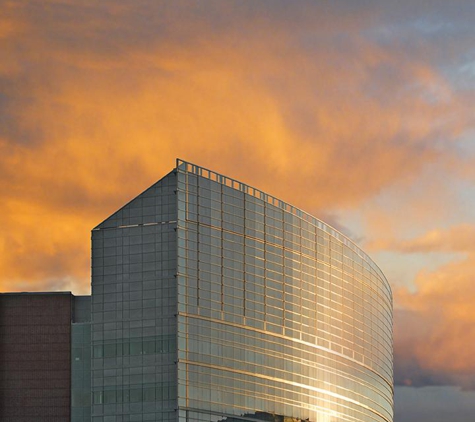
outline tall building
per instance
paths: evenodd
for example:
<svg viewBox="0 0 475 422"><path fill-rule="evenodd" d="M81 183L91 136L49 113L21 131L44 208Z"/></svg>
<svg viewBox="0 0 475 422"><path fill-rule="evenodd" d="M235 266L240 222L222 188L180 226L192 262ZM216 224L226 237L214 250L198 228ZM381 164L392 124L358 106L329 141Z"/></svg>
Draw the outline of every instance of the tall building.
<svg viewBox="0 0 475 422"><path fill-rule="evenodd" d="M92 230L92 397L92 422L172 421L176 422L266 420L278 421L307 420L318 422L342 421L391 422L393 417L392 320L392 298L389 284L380 270L367 255L343 235L310 215L280 200L242 183L198 166L179 160L174 170Z"/></svg>

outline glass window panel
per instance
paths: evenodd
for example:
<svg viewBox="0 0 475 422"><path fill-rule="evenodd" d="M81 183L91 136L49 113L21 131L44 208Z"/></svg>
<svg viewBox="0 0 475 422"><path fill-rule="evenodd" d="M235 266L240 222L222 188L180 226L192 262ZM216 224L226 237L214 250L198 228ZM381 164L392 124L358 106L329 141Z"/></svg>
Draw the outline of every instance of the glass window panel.
<svg viewBox="0 0 475 422"><path fill-rule="evenodd" d="M130 344L130 354L133 355L138 355L142 354L142 341L132 341Z"/></svg>

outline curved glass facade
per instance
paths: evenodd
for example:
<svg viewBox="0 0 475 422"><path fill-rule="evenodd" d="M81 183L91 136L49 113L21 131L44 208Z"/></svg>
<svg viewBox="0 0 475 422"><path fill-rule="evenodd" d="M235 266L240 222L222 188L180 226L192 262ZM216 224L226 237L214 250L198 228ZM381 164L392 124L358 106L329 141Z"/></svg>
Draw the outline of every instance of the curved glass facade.
<svg viewBox="0 0 475 422"><path fill-rule="evenodd" d="M306 213L251 187L197 166L179 160L177 164L177 269L178 293L177 323L178 417L180 422L260 420L278 421L305 420L316 422L344 421L392 422L393 416L392 296L389 285L383 274L367 255L340 233Z"/></svg>
<svg viewBox="0 0 475 422"><path fill-rule="evenodd" d="M149 421L186 422L291 421L308 420L312 422L393 422L392 357L392 303L390 287L378 267L351 241L327 225L302 211L260 191L221 175L179 160L176 169L109 217L92 231L91 377L91 421L96 422L138 422Z"/></svg>

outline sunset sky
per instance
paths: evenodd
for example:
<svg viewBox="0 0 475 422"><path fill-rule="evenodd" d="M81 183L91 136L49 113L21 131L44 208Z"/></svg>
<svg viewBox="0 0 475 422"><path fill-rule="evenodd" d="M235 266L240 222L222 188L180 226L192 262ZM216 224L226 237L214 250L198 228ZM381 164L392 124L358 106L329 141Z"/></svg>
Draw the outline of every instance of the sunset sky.
<svg viewBox="0 0 475 422"><path fill-rule="evenodd" d="M90 229L169 171L178 157L212 169L266 191L330 223L358 243L379 264L393 287L395 311L396 422L466 422L475 419L475 8L474 0L431 1L307 0L127 0L0 0L0 267L0 291L72 290L76 294L90 293Z"/></svg>

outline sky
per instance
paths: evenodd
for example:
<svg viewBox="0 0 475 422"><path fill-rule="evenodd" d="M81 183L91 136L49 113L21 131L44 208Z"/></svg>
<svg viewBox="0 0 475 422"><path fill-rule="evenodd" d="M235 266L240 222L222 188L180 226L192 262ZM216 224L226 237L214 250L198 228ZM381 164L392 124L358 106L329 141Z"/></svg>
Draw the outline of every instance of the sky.
<svg viewBox="0 0 475 422"><path fill-rule="evenodd" d="M474 0L433 1L187 0L40 0L0 0L0 253L0 291L72 290L76 294L90 293L90 230L114 211L167 173L174 165L177 157L220 172L278 197L335 226L368 252L386 274L394 293L395 422L465 422L475 418L475 130L475 4Z"/></svg>

